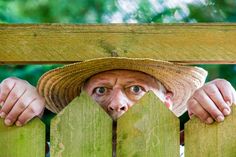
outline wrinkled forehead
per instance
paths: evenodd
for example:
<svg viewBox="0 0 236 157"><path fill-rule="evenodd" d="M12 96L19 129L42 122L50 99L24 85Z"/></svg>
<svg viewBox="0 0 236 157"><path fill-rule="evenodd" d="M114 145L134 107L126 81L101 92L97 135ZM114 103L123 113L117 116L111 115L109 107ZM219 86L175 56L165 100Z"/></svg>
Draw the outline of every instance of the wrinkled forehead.
<svg viewBox="0 0 236 157"><path fill-rule="evenodd" d="M134 79L142 81L153 79L151 80L157 80L154 77L148 74L138 71L130 70L116 69L114 70L104 71L96 74L90 77L86 80L86 83L89 79L91 82L91 80L95 81L96 80L101 80L105 79L116 78L114 77L121 79Z"/></svg>

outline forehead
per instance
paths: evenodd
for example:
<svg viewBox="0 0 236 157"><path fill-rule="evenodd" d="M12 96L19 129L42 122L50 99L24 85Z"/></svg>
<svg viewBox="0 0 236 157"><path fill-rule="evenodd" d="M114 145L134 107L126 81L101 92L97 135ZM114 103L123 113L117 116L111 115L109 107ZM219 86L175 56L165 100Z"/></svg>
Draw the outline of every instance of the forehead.
<svg viewBox="0 0 236 157"><path fill-rule="evenodd" d="M150 75L146 74L142 72L129 70L111 70L109 71L101 72L92 76L91 78L90 76L90 81L93 80L103 80L115 78L124 79L129 79L144 80L155 79Z"/></svg>

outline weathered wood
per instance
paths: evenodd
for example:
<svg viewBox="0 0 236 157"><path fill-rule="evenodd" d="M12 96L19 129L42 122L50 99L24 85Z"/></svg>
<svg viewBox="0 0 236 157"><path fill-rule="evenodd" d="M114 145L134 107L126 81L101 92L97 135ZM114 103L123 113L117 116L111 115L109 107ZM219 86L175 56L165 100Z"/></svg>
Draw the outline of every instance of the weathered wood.
<svg viewBox="0 0 236 157"><path fill-rule="evenodd" d="M86 94L82 92L81 96L75 99L62 111L52 120L51 125L51 152L51 157L94 157L110 157L112 154L112 121L108 114Z"/></svg>
<svg viewBox="0 0 236 157"><path fill-rule="evenodd" d="M142 58L146 57L156 59L179 62L194 63L236 63L236 24L117 24L95 25L74 25L44 24L35 25L25 24L15 25L9 24L0 24L0 63L40 63L44 62L49 63L55 63L81 61L88 59L113 56Z"/></svg>
<svg viewBox="0 0 236 157"><path fill-rule="evenodd" d="M191 120L186 124L185 129L185 157L235 157L236 155L236 121L236 107L233 107L232 111L232 115L228 116L225 120L224 122L220 123L215 122L215 123L210 125L203 123L197 118Z"/></svg>
<svg viewBox="0 0 236 157"><path fill-rule="evenodd" d="M167 109L163 103L151 92L147 94L136 104L126 113L118 120L117 125L117 157L171 157L179 157L179 121L177 117Z"/></svg>
<svg viewBox="0 0 236 157"><path fill-rule="evenodd" d="M14 126L10 127L5 126L4 123L3 119L0 119L0 157L45 157L45 125L37 118L36 118L22 127L18 127Z"/></svg>

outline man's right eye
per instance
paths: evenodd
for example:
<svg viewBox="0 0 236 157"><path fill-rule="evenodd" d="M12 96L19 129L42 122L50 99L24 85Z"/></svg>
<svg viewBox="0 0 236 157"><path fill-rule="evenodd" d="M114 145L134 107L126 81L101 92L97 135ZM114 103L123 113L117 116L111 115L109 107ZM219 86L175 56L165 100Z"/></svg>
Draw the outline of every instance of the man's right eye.
<svg viewBox="0 0 236 157"><path fill-rule="evenodd" d="M96 93L98 95L103 95L107 92L107 88L103 87L98 87L94 89L94 93Z"/></svg>

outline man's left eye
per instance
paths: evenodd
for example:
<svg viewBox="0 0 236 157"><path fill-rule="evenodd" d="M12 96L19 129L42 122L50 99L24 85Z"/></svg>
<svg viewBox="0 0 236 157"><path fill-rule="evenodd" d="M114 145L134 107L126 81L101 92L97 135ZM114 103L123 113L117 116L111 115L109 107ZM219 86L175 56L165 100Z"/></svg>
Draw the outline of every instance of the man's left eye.
<svg viewBox="0 0 236 157"><path fill-rule="evenodd" d="M135 93L133 94L138 94L143 91L143 88L141 86L135 85L130 87L131 92Z"/></svg>

